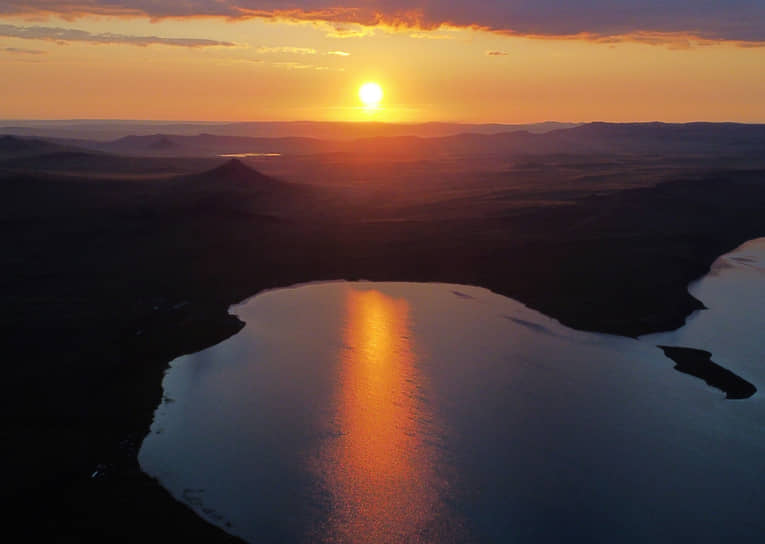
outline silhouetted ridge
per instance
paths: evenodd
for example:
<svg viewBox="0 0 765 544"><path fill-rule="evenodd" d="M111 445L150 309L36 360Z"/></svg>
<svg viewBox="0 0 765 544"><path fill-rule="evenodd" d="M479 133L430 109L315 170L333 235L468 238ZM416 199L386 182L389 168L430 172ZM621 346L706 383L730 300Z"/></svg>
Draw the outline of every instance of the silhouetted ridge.
<svg viewBox="0 0 765 544"><path fill-rule="evenodd" d="M708 123L704 122L684 123L665 123L659 122L637 123L616 123L594 122L557 132L572 134L578 137L625 140L646 141L650 142L657 139L661 142L672 143L692 142L697 143L727 143L736 142L740 140L744 143L754 144L765 142L765 125L730 123Z"/></svg>
<svg viewBox="0 0 765 544"><path fill-rule="evenodd" d="M231 159L219 167L218 167L208 172L208 174L228 179L247 180L255 178L260 179L270 179L254 169L247 166L240 159Z"/></svg>
<svg viewBox="0 0 765 544"><path fill-rule="evenodd" d="M158 134L152 135L129 135L107 143L106 147L115 147L123 149L128 149L134 151L139 151L143 149L159 151L178 147L178 143L173 139L172 135Z"/></svg>
<svg viewBox="0 0 765 544"><path fill-rule="evenodd" d="M176 178L179 182L172 185L174 206L191 211L198 216L205 214L216 217L246 217L250 220L258 219L259 224L272 223L278 215L283 214L304 202L305 192L300 186L287 182L283 182L262 174L237 159L232 159L213 169L198 174Z"/></svg>
<svg viewBox="0 0 765 544"><path fill-rule="evenodd" d="M16 151L25 150L30 147L28 142L22 139L9 135L0 136L0 151Z"/></svg>
<svg viewBox="0 0 765 544"><path fill-rule="evenodd" d="M190 177L191 180L206 185L213 185L218 187L229 186L235 186L245 188L254 188L266 186L273 186L279 184L277 180L265 175L250 167L238 159L231 159L222 165L213 169Z"/></svg>
<svg viewBox="0 0 765 544"><path fill-rule="evenodd" d="M178 146L177 144L171 140L166 136L162 135L158 135L156 139L150 143L148 147L152 149L158 150L165 149L170 149Z"/></svg>
<svg viewBox="0 0 765 544"><path fill-rule="evenodd" d="M51 152L65 149L64 147L44 140L33 138L26 138L9 135L2 135L0 138L0 153L3 157L28 156L38 154Z"/></svg>
<svg viewBox="0 0 765 544"><path fill-rule="evenodd" d="M25 152L35 152L39 150L42 150L59 147L44 140L23 138L10 135L4 135L0 137L0 152L10 153Z"/></svg>

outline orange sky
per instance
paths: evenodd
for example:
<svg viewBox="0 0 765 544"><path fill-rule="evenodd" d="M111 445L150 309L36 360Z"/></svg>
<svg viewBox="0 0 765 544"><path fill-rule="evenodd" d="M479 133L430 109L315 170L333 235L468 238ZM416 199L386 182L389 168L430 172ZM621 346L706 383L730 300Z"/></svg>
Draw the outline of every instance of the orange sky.
<svg viewBox="0 0 765 544"><path fill-rule="evenodd" d="M765 122L765 47L744 47L733 42L694 44L673 36L668 43L653 45L626 39L604 44L580 38L541 38L519 37L466 28L442 28L429 31L343 24L342 28L319 22L279 22L250 19L238 21L198 17L179 19L117 18L88 16L69 20L54 17L36 18L0 17L0 119L102 118L192 120L335 120L504 122L569 121L720 121ZM386 91L382 108L372 113L362 108L356 92L363 81L378 81ZM166 42L168 38L176 40L212 40L201 45L195 42ZM18 38L20 27L34 27ZM61 29L77 29L82 33L62 33Z"/></svg>

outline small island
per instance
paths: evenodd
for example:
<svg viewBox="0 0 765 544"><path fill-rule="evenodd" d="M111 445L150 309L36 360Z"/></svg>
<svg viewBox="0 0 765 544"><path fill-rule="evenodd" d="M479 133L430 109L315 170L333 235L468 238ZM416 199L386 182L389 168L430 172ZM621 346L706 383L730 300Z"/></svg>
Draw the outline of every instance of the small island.
<svg viewBox="0 0 765 544"><path fill-rule="evenodd" d="M758 391L754 385L726 369L718 365L711 360L712 353L703 350L681 347L657 346L664 351L665 355L676 363L674 368L678 371L703 379L709 385L725 392L727 399L748 399Z"/></svg>

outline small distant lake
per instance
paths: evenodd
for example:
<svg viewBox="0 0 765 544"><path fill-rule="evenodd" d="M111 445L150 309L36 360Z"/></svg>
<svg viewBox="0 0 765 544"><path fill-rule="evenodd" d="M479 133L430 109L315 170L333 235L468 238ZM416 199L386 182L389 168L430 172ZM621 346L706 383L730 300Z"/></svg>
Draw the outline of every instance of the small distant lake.
<svg viewBox="0 0 765 544"><path fill-rule="evenodd" d="M248 152L244 153L234 153L220 154L219 157L224 158L236 158L240 159L245 158L263 158L276 157L280 157L283 155L281 153L269 152Z"/></svg>
<svg viewBox="0 0 765 544"><path fill-rule="evenodd" d="M515 301L476 287L441 284L342 282L312 284L265 292L230 309L247 325L238 334L213 347L172 361L163 381L164 397L138 455L141 468L202 517L249 542L312 542L353 543L764 542L765 534L765 406L761 397L765 379L765 238L748 243L718 260L710 274L689 288L709 309L695 314L681 330L634 339L575 331ZM700 379L678 372L657 345L697 348L711 352L713 361L755 385L760 392L745 400L730 400Z"/></svg>

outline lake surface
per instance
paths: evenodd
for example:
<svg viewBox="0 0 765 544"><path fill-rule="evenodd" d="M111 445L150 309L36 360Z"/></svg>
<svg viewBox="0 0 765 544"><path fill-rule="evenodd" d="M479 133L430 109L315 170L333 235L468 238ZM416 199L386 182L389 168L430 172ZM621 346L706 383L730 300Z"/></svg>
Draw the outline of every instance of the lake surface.
<svg viewBox="0 0 765 544"><path fill-rule="evenodd" d="M711 273L690 288L707 306L678 331L635 339L574 331L515 301L475 287L440 284L334 282L265 292L231 309L247 326L235 336L209 349L173 360L163 382L165 395L138 456L142 469L207 520L250 542L396 543L401 542L764 542L765 534L765 409L760 392L746 400L726 400L724 394L694 377L677 372L657 344L706 349L713 361L765 389L765 239L753 241L717 261Z"/></svg>

